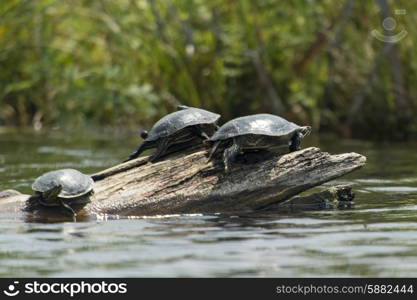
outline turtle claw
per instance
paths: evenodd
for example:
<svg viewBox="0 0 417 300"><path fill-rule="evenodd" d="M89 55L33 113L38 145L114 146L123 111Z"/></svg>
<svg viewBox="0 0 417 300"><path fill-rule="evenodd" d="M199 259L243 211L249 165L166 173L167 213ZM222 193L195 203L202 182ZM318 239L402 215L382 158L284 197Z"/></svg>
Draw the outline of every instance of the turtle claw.
<svg viewBox="0 0 417 300"><path fill-rule="evenodd" d="M149 143L147 143L146 141L142 143L135 151L131 153L127 159L123 161L123 163L131 160L135 159L140 156L140 154L144 151L149 147Z"/></svg>
<svg viewBox="0 0 417 300"><path fill-rule="evenodd" d="M62 207L63 207L65 211L70 213L70 217L71 215L74 219L77 215L76 212L67 204L63 202L65 201L61 200L60 202Z"/></svg>

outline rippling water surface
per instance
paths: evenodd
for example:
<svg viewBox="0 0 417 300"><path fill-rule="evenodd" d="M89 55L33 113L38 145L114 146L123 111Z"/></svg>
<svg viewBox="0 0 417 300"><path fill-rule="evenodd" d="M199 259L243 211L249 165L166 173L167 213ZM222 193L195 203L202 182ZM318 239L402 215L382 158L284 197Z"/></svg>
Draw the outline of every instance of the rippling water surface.
<svg viewBox="0 0 417 300"><path fill-rule="evenodd" d="M120 276L145 277L208 277L221 276L234 277L379 276L415 276L417 272L417 160L416 144L373 144L362 141L343 141L332 139L325 141L306 141L305 146L314 144L331 153L337 153L354 151L366 155L368 159L366 167L340 179L336 183L353 183L356 196L356 205L353 209L309 211L282 214L270 213L226 216L222 215L182 215L162 217L95 221L75 223L25 223L0 215L0 276L20 277L45 276L116 277ZM43 172L58 168L71 167L90 173L118 163L136 146L134 139L126 141L121 137L107 136L78 138L66 135L40 136L29 134L2 134L0 138L0 190L10 188L29 193L32 180Z"/></svg>

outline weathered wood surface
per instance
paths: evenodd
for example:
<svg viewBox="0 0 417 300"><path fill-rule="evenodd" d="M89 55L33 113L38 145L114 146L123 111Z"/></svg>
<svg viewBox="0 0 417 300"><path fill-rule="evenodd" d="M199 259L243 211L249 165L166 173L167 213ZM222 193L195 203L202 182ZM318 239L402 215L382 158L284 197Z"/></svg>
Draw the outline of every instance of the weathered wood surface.
<svg viewBox="0 0 417 300"><path fill-rule="evenodd" d="M85 211L123 215L146 215L184 213L204 213L255 210L264 208L275 203L282 202L310 188L344 175L361 167L366 163L366 157L356 153L348 153L336 155L331 155L316 148L308 148L281 156L273 156L263 161L246 164L236 164L230 173L224 173L221 161L208 162L205 149L188 155L178 154L160 162L144 164L144 157L131 161L101 173L110 175L100 176L101 180L96 181L94 200L85 207Z"/></svg>
<svg viewBox="0 0 417 300"><path fill-rule="evenodd" d="M206 150L189 150L189 153L176 153L156 163L147 163L144 157L121 164L93 175L95 181L95 193L92 198L92 202L88 204L79 213L80 217L95 214L114 214L122 216L136 216L187 213L201 213L249 211L272 208L290 199L294 196L310 188L352 172L365 164L366 158L358 153L348 153L331 155L316 148L307 148L293 153L259 158L259 154L249 156L249 162L234 165L230 173L225 173L220 158L208 163ZM17 211L21 210L28 195L19 195L13 194L0 200L0 212L5 209Z"/></svg>

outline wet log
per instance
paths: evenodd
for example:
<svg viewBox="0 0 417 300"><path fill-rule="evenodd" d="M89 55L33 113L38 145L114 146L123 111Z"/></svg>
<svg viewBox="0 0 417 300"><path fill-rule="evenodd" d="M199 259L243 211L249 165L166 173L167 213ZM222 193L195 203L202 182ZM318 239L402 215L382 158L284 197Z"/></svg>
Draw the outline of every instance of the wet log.
<svg viewBox="0 0 417 300"><path fill-rule="evenodd" d="M207 151L203 150L191 153L187 155L177 154L156 163L146 163L146 158L140 158L117 166L93 175L96 181L93 201L84 208L88 213L102 213L133 216L185 213L206 213L257 210L262 209L274 204L283 202L306 190L351 172L363 166L366 161L365 157L356 153L348 153L333 155L312 147L286 154L259 158L257 154L253 154L255 160L236 164L229 173L225 173L220 158L211 162L207 162Z"/></svg>
<svg viewBox="0 0 417 300"><path fill-rule="evenodd" d="M244 160L235 164L229 173L225 173L220 157L208 163L206 149L189 149L188 152L175 153L155 163L149 163L143 156L92 175L95 181L95 193L88 204L78 213L78 217L107 214L123 216L140 216L191 213L240 212L259 210L276 209L280 203L289 204L288 200L301 202L293 197L311 188L344 175L362 167L366 161L365 157L356 153L348 153L333 155L312 147L283 155L261 154L257 153L241 156ZM21 211L28 196L8 191L0 201L0 211ZM313 201L313 198L304 198L304 202Z"/></svg>

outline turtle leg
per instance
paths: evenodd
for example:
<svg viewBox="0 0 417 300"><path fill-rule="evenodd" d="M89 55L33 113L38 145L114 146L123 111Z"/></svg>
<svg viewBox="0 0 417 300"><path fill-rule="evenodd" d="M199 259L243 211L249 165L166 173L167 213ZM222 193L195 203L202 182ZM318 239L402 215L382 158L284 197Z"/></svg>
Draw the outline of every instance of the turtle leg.
<svg viewBox="0 0 417 300"><path fill-rule="evenodd" d="M38 192L34 193L36 194L30 196L26 202L26 205L25 210L27 211L31 211L36 208L41 204L42 200L42 193Z"/></svg>
<svg viewBox="0 0 417 300"><path fill-rule="evenodd" d="M65 209L64 210L70 214L70 216L74 217L78 216L77 215L73 209L61 199L60 198L60 202L61 206Z"/></svg>
<svg viewBox="0 0 417 300"><path fill-rule="evenodd" d="M26 210L31 211L36 208L40 205L45 206L50 206L54 199L56 199L61 191L62 191L62 186L58 185L42 193L37 191L34 195L30 196L26 202Z"/></svg>
<svg viewBox="0 0 417 300"><path fill-rule="evenodd" d="M162 155L166 152L171 142L171 139L169 138L162 138L157 141L157 147L155 152L150 156L149 160L150 162L154 162L156 160Z"/></svg>
<svg viewBox="0 0 417 300"><path fill-rule="evenodd" d="M234 139L233 140L233 144L224 151L223 156L223 160L224 164L225 172L229 172L230 170L231 164L235 159L236 157L242 150L238 142Z"/></svg>
<svg viewBox="0 0 417 300"><path fill-rule="evenodd" d="M203 131L201 127L197 126L191 126L190 129L191 129L191 133L196 136L200 137L202 140L206 140L209 139L209 136Z"/></svg>
<svg viewBox="0 0 417 300"><path fill-rule="evenodd" d="M131 153L127 159L122 162L126 162L136 158L144 151L150 148L152 148L153 145L151 143L147 142L143 142L135 151Z"/></svg>
<svg viewBox="0 0 417 300"><path fill-rule="evenodd" d="M221 143L221 141L216 141L212 147L212 148L209 154L208 160L207 160L208 162L211 161L214 155L217 151L219 146Z"/></svg>
<svg viewBox="0 0 417 300"><path fill-rule="evenodd" d="M290 145L289 147L289 151L292 152L296 151L300 149L301 141L301 137L302 137L300 133L298 132L296 132L291 139Z"/></svg>

